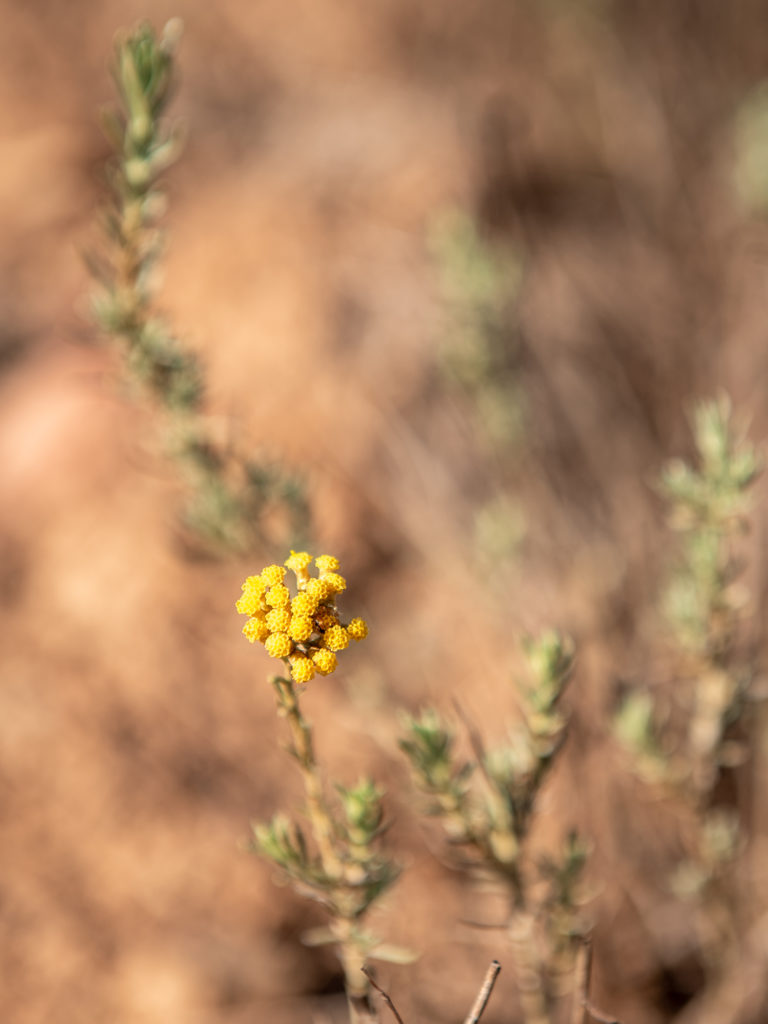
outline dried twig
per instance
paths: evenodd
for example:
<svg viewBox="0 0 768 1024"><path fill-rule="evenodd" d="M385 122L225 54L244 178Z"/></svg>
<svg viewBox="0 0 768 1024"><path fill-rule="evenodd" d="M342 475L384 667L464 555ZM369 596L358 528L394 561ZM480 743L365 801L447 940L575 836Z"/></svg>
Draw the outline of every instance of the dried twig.
<svg viewBox="0 0 768 1024"><path fill-rule="evenodd" d="M474 1003L468 1015L465 1019L464 1024L477 1024L484 1011L492 991L501 968L500 964L497 960L493 960L489 967L480 990Z"/></svg>
<svg viewBox="0 0 768 1024"><path fill-rule="evenodd" d="M375 980L371 971L367 966L363 966L362 971L365 975L370 983L380 994L390 1009L399 1024L404 1024L404 1023L391 998L385 990L381 988Z"/></svg>
<svg viewBox="0 0 768 1024"><path fill-rule="evenodd" d="M576 965L576 974L571 1024L585 1024L587 1016L601 1024L621 1024L613 1015L604 1013L592 1004L589 995L591 977L592 955L592 944L590 936L585 936L582 943Z"/></svg>

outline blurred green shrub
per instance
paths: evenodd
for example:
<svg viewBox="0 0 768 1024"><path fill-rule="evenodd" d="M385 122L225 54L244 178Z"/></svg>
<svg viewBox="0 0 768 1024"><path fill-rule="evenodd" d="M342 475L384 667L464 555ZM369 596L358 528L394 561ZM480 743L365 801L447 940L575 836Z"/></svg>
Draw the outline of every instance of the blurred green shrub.
<svg viewBox="0 0 768 1024"><path fill-rule="evenodd" d="M160 179L181 153L180 127L165 120L174 85L176 47L182 30L178 19L173 19L159 36L147 22L117 37L112 71L118 94L118 106L103 113L104 130L114 152L107 169L110 197L101 217L104 241L99 251L89 254L89 265L100 287L93 299L93 314L102 331L120 343L129 377L163 409L166 448L184 472L189 493L185 522L211 552L249 549L271 531L298 545L309 529L309 508L302 481L278 465L254 460L216 441L204 413L204 369L199 358L182 344L153 308L152 271L162 248L158 221L166 205Z"/></svg>
<svg viewBox="0 0 768 1024"><path fill-rule="evenodd" d="M435 222L429 237L429 247L437 273L440 294L445 309L441 368L447 381L467 396L476 421L483 457L489 460L489 479L494 480L495 495L481 500L475 514L474 546L482 568L497 567L515 558L526 532L525 514L508 485L508 469L525 437L525 398L518 371L519 353L515 312L524 267L517 251L485 240L476 222L465 210L446 210Z"/></svg>
<svg viewBox="0 0 768 1024"><path fill-rule="evenodd" d="M463 210L444 212L436 221L429 237L429 247L436 267L441 295L446 308L446 339L443 351L443 368L447 376L469 394L481 427L492 444L505 446L518 443L523 433L524 402L516 370L517 349L513 313L522 278L522 261L515 252L490 243L483 238L475 220Z"/></svg>

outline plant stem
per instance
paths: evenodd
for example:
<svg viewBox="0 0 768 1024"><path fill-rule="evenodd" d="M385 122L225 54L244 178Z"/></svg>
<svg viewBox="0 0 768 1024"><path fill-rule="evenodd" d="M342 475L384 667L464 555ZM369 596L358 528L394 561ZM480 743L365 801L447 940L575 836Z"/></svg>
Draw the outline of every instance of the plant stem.
<svg viewBox="0 0 768 1024"><path fill-rule="evenodd" d="M501 969L501 965L497 960L493 960L487 971L483 984L469 1013L463 1024L478 1024L487 1004L499 973Z"/></svg>
<svg viewBox="0 0 768 1024"><path fill-rule="evenodd" d="M535 919L532 912L519 908L513 910L508 929L509 940L514 953L516 973L522 1011L525 1024L550 1024L550 1017L543 975L543 966L536 951Z"/></svg>
<svg viewBox="0 0 768 1024"><path fill-rule="evenodd" d="M334 931L339 939L340 957L344 972L349 1015L351 1024L376 1024L379 1018L372 1001L371 983L363 969L366 962L365 954L355 936L354 923L350 918L339 918L334 924Z"/></svg>
<svg viewBox="0 0 768 1024"><path fill-rule="evenodd" d="M326 803L314 753L311 727L302 714L293 682L283 677L273 677L271 681L277 692L279 707L287 719L293 743L293 752L301 771L307 798L307 809L325 874L331 879L340 880L342 876L343 866L334 844L334 825Z"/></svg>
<svg viewBox="0 0 768 1024"><path fill-rule="evenodd" d="M344 901L344 864L336 849L334 822L326 802L314 752L311 726L303 716L294 684L289 678L273 677L271 681L276 691L279 710L287 719L293 743L293 750L303 778L307 801L307 811L320 856L324 872L335 886L333 906ZM371 986L363 970L365 963L365 953L355 928L355 913L345 914L335 909L335 919L331 926L339 944L339 953L343 969L351 1024L374 1024L378 1019L372 1000Z"/></svg>

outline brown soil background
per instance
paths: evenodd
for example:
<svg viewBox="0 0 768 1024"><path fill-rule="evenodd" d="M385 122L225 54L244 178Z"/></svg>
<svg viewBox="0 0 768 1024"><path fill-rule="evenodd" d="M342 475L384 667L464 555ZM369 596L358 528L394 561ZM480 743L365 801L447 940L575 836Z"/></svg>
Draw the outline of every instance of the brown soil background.
<svg viewBox="0 0 768 1024"><path fill-rule="evenodd" d="M552 623L575 635L580 661L569 695L574 720L568 746L543 798L538 828L544 845L576 822L594 845L595 999L633 1024L667 1021L698 987L688 919L666 899L660 879L676 844L676 818L627 777L607 723L620 684L665 681L653 607L674 549L653 484L665 459L692 450L685 414L694 399L727 388L756 440L767 436L766 227L740 207L732 187L734 111L768 69L766 6L756 0L594 4L406 0L158 3L3 1L0 43L0 370L0 630L0 1007L3 1021L25 1024L342 1021L339 972L330 954L302 948L301 932L322 919L242 850L250 824L301 798L274 716L266 656L243 641L233 603L245 574L286 555L272 548L229 562L189 558L175 526L181 493L174 467L163 459L154 411L125 394L115 353L97 344L85 311L90 286L78 252L89 244L106 152L95 111L112 97L107 67L113 32L150 13L156 25L177 13L185 20L176 111L188 125L187 152L168 178L170 202L160 303L208 368L211 413L242 443L306 474L318 549L338 554L350 583L346 607L367 615L373 635L345 658L342 672L308 687L305 700L328 771L349 783L371 771L388 786L389 840L407 869L375 920L383 937L422 952L414 967L383 967L379 975L408 1024L463 1017L491 957L505 965L486 1022L517 1019L513 966L497 936L456 924L461 918L492 919L498 909L440 862L439 835L419 819L396 746L398 709L459 701L497 743L514 715L515 635ZM454 204L473 211L490 237L522 252L527 272L515 312L527 419L523 443L503 460L488 457L469 401L440 375L446 320L426 239L436 216ZM518 557L484 573L471 534L477 509L507 488L526 523ZM744 899L753 917L767 905L763 755L741 769L753 834L744 857ZM754 613L747 642L760 664L765 564L764 482L746 552Z"/></svg>

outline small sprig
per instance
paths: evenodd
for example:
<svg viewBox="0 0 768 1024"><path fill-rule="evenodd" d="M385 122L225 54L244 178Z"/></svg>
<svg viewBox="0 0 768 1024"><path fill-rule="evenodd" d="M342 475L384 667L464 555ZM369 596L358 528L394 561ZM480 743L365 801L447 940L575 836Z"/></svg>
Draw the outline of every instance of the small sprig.
<svg viewBox="0 0 768 1024"><path fill-rule="evenodd" d="M683 647L693 654L712 661L722 660L731 642L741 603L734 583L741 568L733 553L733 540L746 529L746 514L749 509L749 490L760 469L760 461L754 447L737 434L733 426L729 398L722 396L717 400L699 403L694 412L693 424L698 463L692 466L679 459L671 461L662 473L662 491L671 503L670 525L682 535L682 561L666 595L665 609Z"/></svg>
<svg viewBox="0 0 768 1024"><path fill-rule="evenodd" d="M164 425L168 452L180 464L189 488L186 524L215 551L247 549L260 539L267 511L278 508L288 515L288 535L298 539L307 532L308 506L300 481L277 466L253 460L215 441L205 411L204 369L199 358L179 341L163 318L155 310L151 275L161 251L162 238L158 224L166 205L161 178L181 152L182 134L178 124L166 120L175 80L175 53L181 33L180 19L171 20L159 37L147 22L117 38L112 69L120 103L103 114L104 131L114 151L107 168L110 197L102 215L104 239L99 251L88 254L89 266L100 287L92 302L94 318L103 331L120 343L129 377L165 411Z"/></svg>
<svg viewBox="0 0 768 1024"><path fill-rule="evenodd" d="M585 899L583 874L589 854L589 846L575 831L571 831L566 838L558 854L541 856L538 867L540 877L546 885L540 904L549 954L547 968L556 988L560 988L558 982L562 978L564 988L569 984L574 966L574 946L589 933L584 919L583 906Z"/></svg>
<svg viewBox="0 0 768 1024"><path fill-rule="evenodd" d="M704 805L716 782L720 768L733 757L725 738L726 728L740 716L752 674L747 666L736 664L735 645L745 602L738 583L742 567L735 553L735 540L747 530L751 487L761 467L756 449L734 430L730 401L725 396L698 405L694 411L693 426L697 456L694 465L678 459L669 463L662 473L661 489L670 502L670 525L682 536L679 563L664 597L662 608L674 636L676 668L681 680L676 689L676 703L685 708L685 735L675 735L674 725L666 732L651 698L635 693L629 694L617 718L617 734L632 753L642 774L666 783L692 805Z"/></svg>
<svg viewBox="0 0 768 1024"><path fill-rule="evenodd" d="M163 120L171 97L174 72L174 53L182 30L179 20L170 21L158 40L150 25L142 24L134 32L117 37L112 71L121 105L103 114L104 130L116 153L109 167L111 202L104 212L103 222L109 244L96 269L102 288L93 301L94 314L104 330L125 339L129 370L172 410L198 410L203 398L202 370L194 354L184 351L163 322L152 314L150 273L160 251L161 237L156 224L166 205L160 186L161 175L176 161L181 149L181 134L177 126L170 126Z"/></svg>
<svg viewBox="0 0 768 1024"><path fill-rule="evenodd" d="M537 879L528 868L526 854L532 816L541 787L561 747L567 720L559 705L573 665L572 643L552 629L524 643L530 679L518 689L523 721L507 743L487 751L480 736L458 707L469 735L475 761L464 761L456 756L454 734L434 710L423 711L419 717L406 719L407 734L399 743L409 761L416 785L429 797L428 812L439 817L451 841L463 847L471 858L466 865L472 872L495 878L507 892L510 908L507 932L515 954L521 999L527 1024L546 1024L560 991L562 975L573 972L576 939L585 932L578 911L577 884L587 853L574 835L569 839L561 861L541 861Z"/></svg>
<svg viewBox="0 0 768 1024"><path fill-rule="evenodd" d="M455 737L433 709L424 709L418 718L405 715L403 722L407 735L399 740L399 745L408 758L418 787L430 798L426 813L440 817L444 828L452 838L468 838L472 831L467 804L470 779L475 767L470 762L457 763L454 756Z"/></svg>
<svg viewBox="0 0 768 1024"><path fill-rule="evenodd" d="M698 951L714 973L740 948L742 923L738 915L738 882L733 868L743 845L738 810L719 806L715 789L724 772L745 757L740 744L727 735L747 711L754 667L740 658L738 641L747 600L740 587L741 564L736 553L736 541L747 531L752 485L762 465L756 450L734 426L730 400L723 396L697 405L692 423L696 454L691 464L676 458L662 471L661 490L670 503L670 525L680 536L680 558L661 605L673 640L670 652L675 684L667 707L663 707L657 691L628 693L615 721L616 734L630 755L633 768L647 781L661 788L675 805L683 848L676 865L667 880L670 891L687 905L697 932Z"/></svg>
<svg viewBox="0 0 768 1024"><path fill-rule="evenodd" d="M659 783L669 778L671 769L669 757L662 747L658 725L654 718L655 712L654 701L650 693L638 690L633 690L626 694L621 701L613 720L613 731L620 744L632 755L634 772L649 783Z"/></svg>
<svg viewBox="0 0 768 1024"><path fill-rule="evenodd" d="M283 814L277 813L268 824L254 824L253 829L254 848L278 866L292 879L299 882L314 893L323 893L327 888L331 880L325 872L321 858L311 854L304 834L300 827Z"/></svg>
<svg viewBox="0 0 768 1024"><path fill-rule="evenodd" d="M368 858L371 845L383 832L383 810L381 801L384 793L371 778L361 778L356 786L349 788L337 783L336 788L345 817L346 833L350 843L350 848L354 857L359 860Z"/></svg>
<svg viewBox="0 0 768 1024"><path fill-rule="evenodd" d="M464 389L470 398L487 440L499 449L520 441L524 418L524 399L517 366L519 347L515 322L511 315L522 281L522 261L517 253L491 245L481 232L475 218L461 210L445 211L436 223L429 240L447 313L444 366L447 376Z"/></svg>
<svg viewBox="0 0 768 1024"><path fill-rule="evenodd" d="M434 710L424 710L420 717L406 719L407 736L400 740L400 747L409 759L416 783L431 799L429 812L440 816L451 837L463 839L478 850L496 869L515 877L521 842L527 834L535 798L564 737L565 719L558 709L558 703L567 683L573 660L571 643L554 631L547 631L538 638L526 640L524 648L532 680L520 688L523 717L522 727L512 734L509 743L486 752L479 736L467 722L476 763L456 761L454 754L454 735ZM482 795L470 788L473 775L482 779Z"/></svg>

